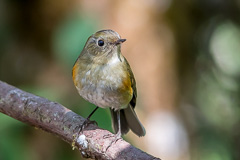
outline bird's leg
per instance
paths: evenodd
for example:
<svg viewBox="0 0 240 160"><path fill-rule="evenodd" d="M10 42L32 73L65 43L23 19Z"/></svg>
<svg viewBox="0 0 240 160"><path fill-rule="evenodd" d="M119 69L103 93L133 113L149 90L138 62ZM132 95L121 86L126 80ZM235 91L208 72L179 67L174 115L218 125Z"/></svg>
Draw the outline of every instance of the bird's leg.
<svg viewBox="0 0 240 160"><path fill-rule="evenodd" d="M99 107L97 105L96 107L84 121L80 128L79 129L78 134L86 127L90 124L96 124L97 126L97 122L95 121L91 121L90 119L91 117Z"/></svg>
<svg viewBox="0 0 240 160"><path fill-rule="evenodd" d="M117 113L118 129L118 131L116 135L117 140L121 138L121 127L120 114L120 110L118 110Z"/></svg>
<svg viewBox="0 0 240 160"><path fill-rule="evenodd" d="M106 149L106 152L110 146L111 147L112 144L115 143L120 139L121 139L121 129L120 114L120 110L117 110L117 115L118 127L118 131L114 136L114 138Z"/></svg>
<svg viewBox="0 0 240 160"><path fill-rule="evenodd" d="M83 131L85 127L86 127L90 124L96 124L97 126L97 122L95 121L91 121L90 119L91 117L99 107L97 105L96 107L84 121L83 123L79 128L78 132L77 133L73 135L73 139L72 146L74 150L75 148L75 143L81 131L82 132Z"/></svg>

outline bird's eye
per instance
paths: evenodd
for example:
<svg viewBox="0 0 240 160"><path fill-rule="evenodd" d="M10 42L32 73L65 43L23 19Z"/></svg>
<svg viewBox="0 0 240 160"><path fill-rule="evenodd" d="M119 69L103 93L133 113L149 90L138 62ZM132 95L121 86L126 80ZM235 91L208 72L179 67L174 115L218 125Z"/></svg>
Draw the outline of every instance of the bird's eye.
<svg viewBox="0 0 240 160"><path fill-rule="evenodd" d="M104 45L104 41L103 40L99 40L98 43L99 46L103 46Z"/></svg>

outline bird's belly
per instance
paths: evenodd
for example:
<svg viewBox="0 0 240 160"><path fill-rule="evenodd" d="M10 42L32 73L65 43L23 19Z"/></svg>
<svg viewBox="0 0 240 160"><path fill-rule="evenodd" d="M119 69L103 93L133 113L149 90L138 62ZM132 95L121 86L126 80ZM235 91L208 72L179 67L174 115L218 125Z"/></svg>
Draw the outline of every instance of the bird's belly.
<svg viewBox="0 0 240 160"><path fill-rule="evenodd" d="M81 83L81 88L78 88L79 93L83 98L99 107L105 108L110 107L116 109L122 109L127 107L132 97L132 91L131 87L125 86L124 81L122 78L109 76L105 76L103 75L104 78L98 78L98 80L93 81L94 78L96 78L96 77L88 78L86 77L82 78Z"/></svg>
<svg viewBox="0 0 240 160"><path fill-rule="evenodd" d="M105 108L109 107L119 109L125 108L129 102L130 100L123 98L125 97L121 95L117 89L114 89L109 86L101 87L101 83L97 84L99 85L95 85L91 84L92 85L86 84L79 92L80 94L83 98L96 105L99 107Z"/></svg>

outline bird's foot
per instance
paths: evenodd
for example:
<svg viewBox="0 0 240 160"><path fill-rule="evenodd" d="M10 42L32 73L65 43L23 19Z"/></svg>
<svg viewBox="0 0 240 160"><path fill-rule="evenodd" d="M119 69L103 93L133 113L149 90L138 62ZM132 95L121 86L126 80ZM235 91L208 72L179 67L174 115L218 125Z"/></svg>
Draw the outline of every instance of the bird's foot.
<svg viewBox="0 0 240 160"><path fill-rule="evenodd" d="M76 148L75 144L77 140L77 138L78 138L80 134L84 129L85 128L89 125L92 124L98 125L96 121L92 121L88 118L86 119L85 119L83 123L79 128L78 132L73 135L72 149L74 150Z"/></svg>
<svg viewBox="0 0 240 160"><path fill-rule="evenodd" d="M107 138L114 137L114 138L106 149L106 152L112 145L112 144L116 143L118 140L122 139L121 136L121 132L118 132L118 133L114 135L110 134L106 135L103 137L104 139Z"/></svg>
<svg viewBox="0 0 240 160"><path fill-rule="evenodd" d="M85 128L91 124L97 125L98 126L97 122L96 121L92 121L88 118L86 119L85 119L83 123L79 129L78 134L84 130L84 128Z"/></svg>

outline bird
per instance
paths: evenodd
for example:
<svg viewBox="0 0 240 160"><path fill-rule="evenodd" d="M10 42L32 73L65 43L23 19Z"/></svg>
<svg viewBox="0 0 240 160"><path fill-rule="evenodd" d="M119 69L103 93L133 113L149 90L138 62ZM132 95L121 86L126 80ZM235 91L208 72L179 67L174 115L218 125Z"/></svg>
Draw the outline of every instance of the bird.
<svg viewBox="0 0 240 160"><path fill-rule="evenodd" d="M145 129L137 116L135 110L137 97L137 93L136 82L133 73L129 64L126 58L122 55L121 50L121 46L127 39L121 39L120 35L116 32L110 29L98 31L90 36L87 41L83 49L77 59L72 69L72 76L74 84L77 90L81 97L93 104L97 106L96 107L87 118L84 124L87 124L93 114L99 107L104 109L109 108L111 113L112 127L115 133L116 138L120 138L130 130L138 136L140 137L145 135L146 133Z"/></svg>

